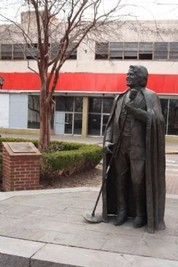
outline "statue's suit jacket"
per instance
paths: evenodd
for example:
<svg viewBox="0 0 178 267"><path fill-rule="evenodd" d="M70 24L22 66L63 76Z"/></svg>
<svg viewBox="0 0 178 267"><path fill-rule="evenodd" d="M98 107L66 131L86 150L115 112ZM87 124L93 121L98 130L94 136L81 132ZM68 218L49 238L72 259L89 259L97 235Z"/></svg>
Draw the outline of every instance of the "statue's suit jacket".
<svg viewBox="0 0 178 267"><path fill-rule="evenodd" d="M130 118L130 122L131 126L130 129L131 141L130 154L131 158L138 159L145 159L145 145L146 137L145 139L146 133L146 123L147 117L146 106L143 93L142 94L142 90L136 97L134 101L134 105L138 108L135 114L133 115L131 114L129 120ZM105 140L117 144L117 151L115 151L116 155L118 153L120 142L122 142L121 139L124 133L124 125L120 126L119 120L122 109L124 105L124 100L126 93L122 95L121 96L121 97L116 99L116 104L115 110L113 116L111 116L105 133ZM126 114L125 119L126 121L126 116L129 116L127 115Z"/></svg>

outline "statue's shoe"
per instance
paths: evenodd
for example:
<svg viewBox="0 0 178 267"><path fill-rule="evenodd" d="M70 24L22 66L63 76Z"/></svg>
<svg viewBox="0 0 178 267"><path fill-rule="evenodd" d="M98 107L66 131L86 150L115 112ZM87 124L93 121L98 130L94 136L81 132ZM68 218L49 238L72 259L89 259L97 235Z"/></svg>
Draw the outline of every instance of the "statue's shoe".
<svg viewBox="0 0 178 267"><path fill-rule="evenodd" d="M115 221L114 225L117 226L124 224L127 220L128 218L126 213L122 213L120 214L116 217L116 221Z"/></svg>
<svg viewBox="0 0 178 267"><path fill-rule="evenodd" d="M134 228L138 228L143 227L146 223L146 219L144 217L140 217L139 216L135 217L133 224Z"/></svg>

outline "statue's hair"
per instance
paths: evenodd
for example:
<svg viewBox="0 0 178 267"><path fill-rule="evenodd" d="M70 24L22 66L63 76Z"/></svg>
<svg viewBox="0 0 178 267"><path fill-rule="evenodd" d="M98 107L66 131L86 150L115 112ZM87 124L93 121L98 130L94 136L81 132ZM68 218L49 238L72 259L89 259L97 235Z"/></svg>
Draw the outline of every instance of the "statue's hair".
<svg viewBox="0 0 178 267"><path fill-rule="evenodd" d="M138 74L137 75L140 79L140 85L144 87L146 86L148 77L148 71L146 67L139 65L132 65L128 68L131 69L134 73Z"/></svg>

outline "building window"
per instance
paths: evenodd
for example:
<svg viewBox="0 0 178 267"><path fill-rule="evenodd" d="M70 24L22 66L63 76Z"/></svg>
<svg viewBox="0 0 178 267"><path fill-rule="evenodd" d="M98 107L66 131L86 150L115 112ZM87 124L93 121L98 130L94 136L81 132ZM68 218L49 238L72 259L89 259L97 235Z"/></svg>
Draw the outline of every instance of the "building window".
<svg viewBox="0 0 178 267"><path fill-rule="evenodd" d="M12 44L1 44L1 59L4 60L12 60Z"/></svg>
<svg viewBox="0 0 178 267"><path fill-rule="evenodd" d="M31 60L35 60L37 58L38 52L38 44L36 43L32 43L34 44L27 44L26 47L25 56L26 54L26 59Z"/></svg>
<svg viewBox="0 0 178 267"><path fill-rule="evenodd" d="M25 58L25 44L13 44L13 59L16 60L24 60Z"/></svg>
<svg viewBox="0 0 178 267"><path fill-rule="evenodd" d="M178 42L172 42L171 44L170 42L170 46L169 59L172 60L178 60Z"/></svg>
<svg viewBox="0 0 178 267"><path fill-rule="evenodd" d="M111 108L113 104L113 98L104 98L103 101L103 112L102 127L102 135L104 135L105 130L108 120L110 114Z"/></svg>
<svg viewBox="0 0 178 267"><path fill-rule="evenodd" d="M104 42L100 43L96 43L95 52L95 59L108 59L108 49L109 43L105 43Z"/></svg>
<svg viewBox="0 0 178 267"><path fill-rule="evenodd" d="M28 128L37 129L41 128L40 127L40 96L38 95L29 95L28 98ZM53 129L54 121L54 113L52 113L51 118L51 129Z"/></svg>
<svg viewBox="0 0 178 267"><path fill-rule="evenodd" d="M67 49L66 54L67 56L68 54L68 59L77 59L77 48L75 48L76 44L77 43L73 43L69 44L69 45ZM57 43L52 43L51 46L51 59L53 59L57 56L59 49L59 44Z"/></svg>
<svg viewBox="0 0 178 267"><path fill-rule="evenodd" d="M166 42L155 42L154 45L154 59L167 60L168 58L168 43Z"/></svg>
<svg viewBox="0 0 178 267"><path fill-rule="evenodd" d="M162 111L165 121L165 133L169 135L178 135L178 99L160 99L161 103Z"/></svg>
<svg viewBox="0 0 178 267"><path fill-rule="evenodd" d="M41 128L40 127L40 105L39 100L40 102L40 97L36 95L29 95L28 98L28 128L37 129Z"/></svg>
<svg viewBox="0 0 178 267"><path fill-rule="evenodd" d="M71 43L68 47L66 53L66 54L68 57L68 59L77 59L77 49L75 48L76 44L77 43Z"/></svg>
<svg viewBox="0 0 178 267"><path fill-rule="evenodd" d="M73 97L66 97L60 96L62 97L56 97L56 111L60 111L71 112L73 111Z"/></svg>
<svg viewBox="0 0 178 267"><path fill-rule="evenodd" d="M88 134L90 135L103 136L105 129L109 116L110 112L113 102L113 98L98 98L92 97L94 98L89 98L89 111L88 130Z"/></svg>
<svg viewBox="0 0 178 267"><path fill-rule="evenodd" d="M54 125L55 133L58 134L77 134L81 135L82 127L82 118L83 102L83 98L81 97L71 97L59 96L61 97L56 97L56 110L54 116Z"/></svg>
<svg viewBox="0 0 178 267"><path fill-rule="evenodd" d="M178 99L170 99L169 102L170 100L169 107L169 118L168 123L169 121L168 126L168 134L171 135L178 135Z"/></svg>
<svg viewBox="0 0 178 267"><path fill-rule="evenodd" d="M136 42L128 42L127 44L127 41L124 45L124 59L137 59L138 43Z"/></svg>
<svg viewBox="0 0 178 267"><path fill-rule="evenodd" d="M101 125L101 114L102 98L89 98L89 111L88 128L88 134L90 135L94 135L98 136L101 135L101 129L100 131Z"/></svg>
<svg viewBox="0 0 178 267"><path fill-rule="evenodd" d="M112 59L123 59L123 42L112 42L110 43L109 58Z"/></svg>
<svg viewBox="0 0 178 267"><path fill-rule="evenodd" d="M95 52L95 59L98 60L106 59L131 60L178 60L178 42L169 42L171 43L165 42L112 42L108 43L104 42L106 43L96 43Z"/></svg>
<svg viewBox="0 0 178 267"><path fill-rule="evenodd" d="M168 120L169 108L168 108L169 106L168 99L160 99L161 106L162 110L162 113L164 117L165 123L165 134L168 134Z"/></svg>
<svg viewBox="0 0 178 267"><path fill-rule="evenodd" d="M137 59L142 60L152 60L153 56L153 43L151 42L140 42L139 45L139 55L138 53L139 58Z"/></svg>

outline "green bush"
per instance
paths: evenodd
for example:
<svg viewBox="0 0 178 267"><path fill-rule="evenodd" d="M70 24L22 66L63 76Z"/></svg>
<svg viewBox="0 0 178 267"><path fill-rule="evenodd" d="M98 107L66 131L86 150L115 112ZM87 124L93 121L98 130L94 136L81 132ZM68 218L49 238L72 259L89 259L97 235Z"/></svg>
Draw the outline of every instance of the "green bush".
<svg viewBox="0 0 178 267"><path fill-rule="evenodd" d="M50 145L48 150L42 152L41 161L41 174L40 172L41 179L53 179L58 177L62 175L69 176L75 173L93 168L99 163L102 158L102 147L95 145L90 145L78 143L66 142L55 141L51 141ZM2 142L32 142L38 148L38 141L33 139L29 139L15 138L10 138L0 137L0 177L2 177Z"/></svg>
<svg viewBox="0 0 178 267"><path fill-rule="evenodd" d="M43 178L47 177L49 178L53 178L61 175L62 174L68 176L74 173L92 168L94 168L100 161L102 157L102 148L98 146L94 145L86 145L76 144L76 148L74 149L75 145L69 143L65 143L64 145L64 149L62 151L58 151L51 153L46 153L48 152L43 153L42 157L41 168L41 174Z"/></svg>

